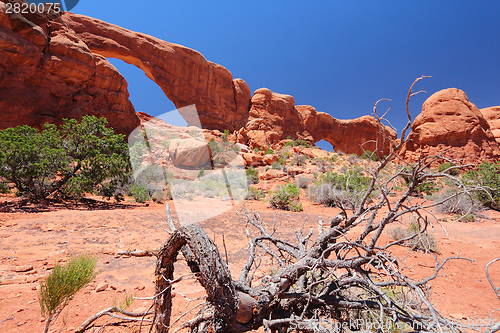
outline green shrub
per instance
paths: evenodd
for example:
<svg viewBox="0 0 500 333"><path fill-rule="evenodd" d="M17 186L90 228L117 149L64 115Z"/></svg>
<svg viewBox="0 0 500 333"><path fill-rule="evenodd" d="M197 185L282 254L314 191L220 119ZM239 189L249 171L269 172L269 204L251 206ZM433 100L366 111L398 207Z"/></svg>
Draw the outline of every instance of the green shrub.
<svg viewBox="0 0 500 333"><path fill-rule="evenodd" d="M270 148L268 149L265 151L264 150L264 155L270 154L274 154L274 153L273 149Z"/></svg>
<svg viewBox="0 0 500 333"><path fill-rule="evenodd" d="M190 137L195 138L199 137L201 133L200 130L190 130L192 131L188 131L190 132L188 133Z"/></svg>
<svg viewBox="0 0 500 333"><path fill-rule="evenodd" d="M419 250L423 251L427 253L432 252L437 253L438 251L436 242L433 236L426 232L422 232L419 224L413 221L407 229L403 229L399 227L390 231L389 236L393 239L397 241L404 239L408 239L404 241L403 240L402 245L410 248L413 250Z"/></svg>
<svg viewBox="0 0 500 333"><path fill-rule="evenodd" d="M130 195L134 198L136 202L140 203L144 203L149 200L151 199L151 197L148 190L144 185L140 184L132 184L130 190Z"/></svg>
<svg viewBox="0 0 500 333"><path fill-rule="evenodd" d="M125 187L127 191L127 195L134 197L137 202L143 203L149 200L162 197L166 188L166 183L174 181L174 176L172 172L166 171L160 166L155 164L145 166L141 165L140 172L136 173L127 186ZM135 150L136 143L131 149L131 160L135 159L134 155L136 155ZM134 163L141 163L137 162L131 162Z"/></svg>
<svg viewBox="0 0 500 333"><path fill-rule="evenodd" d="M265 197L265 195L263 191L259 189L254 186L249 186L248 191L246 197L247 200L259 200Z"/></svg>
<svg viewBox="0 0 500 333"><path fill-rule="evenodd" d="M284 168L284 164L279 162L280 161L275 161L277 162L273 162L271 166L274 169L279 170L283 170Z"/></svg>
<svg viewBox="0 0 500 333"><path fill-rule="evenodd" d="M293 141L285 142L284 147L291 146L302 146L308 148L311 146L307 141L300 139L296 139Z"/></svg>
<svg viewBox="0 0 500 333"><path fill-rule="evenodd" d="M259 173L258 169L257 169L252 166L250 166L246 171L246 176L249 184L255 184L259 183Z"/></svg>
<svg viewBox="0 0 500 333"><path fill-rule="evenodd" d="M164 192L159 191L155 191L151 196L151 200L154 202L162 204L163 203L164 203L167 198L168 194L168 192L166 196Z"/></svg>
<svg viewBox="0 0 500 333"><path fill-rule="evenodd" d="M63 309L79 290L83 288L95 278L96 259L85 255L79 257L70 259L66 266L56 265L48 276L40 281L40 286L39 301L42 315L47 317L45 332L47 332L52 319Z"/></svg>
<svg viewBox="0 0 500 333"><path fill-rule="evenodd" d="M284 210L297 211L302 211L302 205L299 201L300 190L295 184L289 183L284 185L279 185L275 191L271 193L270 203L272 207Z"/></svg>
<svg viewBox="0 0 500 333"><path fill-rule="evenodd" d="M484 187L484 190L476 193L477 199L485 206L496 210L500 210L500 163L493 163L485 162L478 166L477 171L469 170L464 176L464 180L469 184L478 184Z"/></svg>
<svg viewBox="0 0 500 333"><path fill-rule="evenodd" d="M302 146L308 148L311 146L307 141L300 139L296 139L295 142L295 146Z"/></svg>
<svg viewBox="0 0 500 333"><path fill-rule="evenodd" d="M160 143L161 146L165 149L169 149L171 142L170 140L162 140Z"/></svg>
<svg viewBox="0 0 500 333"><path fill-rule="evenodd" d="M214 156L224 151L223 150L222 144L217 143L214 139L213 137L208 143L212 156Z"/></svg>
<svg viewBox="0 0 500 333"><path fill-rule="evenodd" d="M291 161L291 165L303 166L309 158L307 155L301 155L298 154L294 155Z"/></svg>
<svg viewBox="0 0 500 333"><path fill-rule="evenodd" d="M367 150L366 149L360 157L360 158L365 159L371 159L373 161L378 161L379 159L377 155L373 152L369 151L371 150Z"/></svg>
<svg viewBox="0 0 500 333"><path fill-rule="evenodd" d="M399 175L403 180L406 185L409 185L413 180L413 170L411 167L407 166L406 166L402 168Z"/></svg>
<svg viewBox="0 0 500 333"><path fill-rule="evenodd" d="M439 191L441 187L436 184L432 182L428 182L418 185L415 189L415 193L418 195L426 194L427 195L431 195L434 193Z"/></svg>
<svg viewBox="0 0 500 333"><path fill-rule="evenodd" d="M10 188L8 183L6 182L1 182L0 180L0 193L5 194L10 193Z"/></svg>
<svg viewBox="0 0 500 333"><path fill-rule="evenodd" d="M320 180L308 186L308 196L312 201L329 206L342 206L351 209L355 209L365 195L371 181L371 178L363 176L360 171L354 168L349 170L342 174L330 172L325 172L320 176Z"/></svg>
<svg viewBox="0 0 500 333"><path fill-rule="evenodd" d="M350 163L348 164L354 165L360 162L360 159L357 154L351 154L347 159L347 161Z"/></svg>
<svg viewBox="0 0 500 333"><path fill-rule="evenodd" d="M227 129L225 129L222 138L223 141L226 142L228 141L228 136L230 133L231 132Z"/></svg>
<svg viewBox="0 0 500 333"><path fill-rule="evenodd" d="M449 174L453 176L458 176L460 173L459 169L453 169L447 170L450 168L454 167L455 165L449 162L445 162L445 163L440 164L437 169L440 172L444 172Z"/></svg>
<svg viewBox="0 0 500 333"><path fill-rule="evenodd" d="M432 195L433 193L438 192L441 188L440 186L433 182L428 181L423 183L416 186L413 193L419 196L424 194L428 195ZM414 178L413 173L413 168L409 166L405 166L401 171L400 175L403 179L406 186L410 186L413 182Z"/></svg>
<svg viewBox="0 0 500 333"><path fill-rule="evenodd" d="M18 192L35 201L42 200L54 193L60 193L67 196L81 197L86 193L99 194L108 198L116 194L116 190L123 184L127 182L130 174L130 163L128 153L128 147L124 139L124 135L114 133L113 129L109 128L105 118L97 118L93 116L84 116L80 123L74 119L63 119L63 125L58 129L54 124L45 124L42 132L26 125L13 128L8 128L0 131L0 180L5 179L13 182Z"/></svg>
<svg viewBox="0 0 500 333"><path fill-rule="evenodd" d="M279 157L277 162L283 165L287 164L286 163L286 158L285 156L281 156Z"/></svg>
<svg viewBox="0 0 500 333"><path fill-rule="evenodd" d="M460 219L460 221L465 222L474 222L475 220L475 215L473 214L467 214L465 215L456 215L455 217L456 219Z"/></svg>
<svg viewBox="0 0 500 333"><path fill-rule="evenodd" d="M203 177L205 169L204 171L204 168L201 168L198 173L197 178L199 178Z"/></svg>
<svg viewBox="0 0 500 333"><path fill-rule="evenodd" d="M443 201L441 205L436 206L437 212L441 213L456 214L461 216L469 214L474 214L484 209L484 207L481 202L477 198L474 192L470 196L465 193L457 193L455 189L450 188L440 194L435 195L433 199L435 202L439 202Z"/></svg>
<svg viewBox="0 0 500 333"><path fill-rule="evenodd" d="M363 176L363 175L357 168L353 168L342 174L329 172L324 173L320 178L320 181L330 183L338 189L341 190L348 190L352 192L366 192L367 189L371 181L370 177Z"/></svg>

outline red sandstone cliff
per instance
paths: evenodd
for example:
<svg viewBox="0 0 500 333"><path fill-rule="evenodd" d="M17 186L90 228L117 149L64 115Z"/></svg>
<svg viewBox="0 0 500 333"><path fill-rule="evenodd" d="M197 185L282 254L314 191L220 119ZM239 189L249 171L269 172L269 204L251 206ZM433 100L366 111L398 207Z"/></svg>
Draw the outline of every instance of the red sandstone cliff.
<svg viewBox="0 0 500 333"><path fill-rule="evenodd" d="M46 122L61 123L62 118L79 118L86 114L106 117L111 125L119 132L128 133L140 124L128 97L127 83L120 73L104 57L94 53L81 41L73 30L68 28L60 18L52 18L37 14L27 14L23 16L16 14L6 14L5 3L0 1L0 107L2 114L0 121L0 128L5 128L25 124L37 127Z"/></svg>

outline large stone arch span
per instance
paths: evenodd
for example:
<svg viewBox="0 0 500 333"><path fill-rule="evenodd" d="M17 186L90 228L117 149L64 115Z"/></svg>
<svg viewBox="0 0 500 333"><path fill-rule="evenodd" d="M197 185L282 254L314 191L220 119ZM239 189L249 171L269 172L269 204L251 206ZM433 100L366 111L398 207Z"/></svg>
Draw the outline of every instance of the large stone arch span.
<svg viewBox="0 0 500 333"><path fill-rule="evenodd" d="M232 74L224 67L206 60L203 55L196 51L183 46L167 42L148 35L131 31L109 23L93 18L67 12L62 15L63 20L89 48L91 52L109 58L118 58L143 70L148 77L159 85L167 97L179 108L190 105L195 104L198 111L201 123L204 128L222 130L226 129L235 130L247 123L250 99L250 91L247 84L241 79L233 80ZM190 119L188 115L183 115L189 124L197 123Z"/></svg>
<svg viewBox="0 0 500 333"><path fill-rule="evenodd" d="M309 106L295 106L293 97L272 92L264 88L258 89L251 98L249 86L241 79L233 79L232 75L225 67L206 60L203 55L196 51L180 45L167 42L145 34L131 31L109 23L93 18L66 12L61 16L64 22L88 48L91 52L108 58L118 58L143 70L147 76L159 85L167 97L179 108L194 104L198 112L199 120L203 128L223 130L227 129L237 131L244 143L252 145L258 139L262 140L261 144L272 144L288 136L302 138L312 142L317 142L323 139L329 142L339 151L361 154L365 150L375 151L380 155L388 153L390 144L381 133L381 128L372 116L367 116L351 120L339 120L326 113L320 112ZM196 120L190 118L190 114L182 114L188 124L197 124ZM392 139L396 137L395 132L385 127L386 135Z"/></svg>

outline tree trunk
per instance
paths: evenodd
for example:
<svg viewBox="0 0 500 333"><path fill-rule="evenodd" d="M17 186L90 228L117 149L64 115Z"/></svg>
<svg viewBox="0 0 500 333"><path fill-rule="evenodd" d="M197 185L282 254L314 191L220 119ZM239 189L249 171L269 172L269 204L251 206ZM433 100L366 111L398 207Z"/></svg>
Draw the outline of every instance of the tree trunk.
<svg viewBox="0 0 500 333"><path fill-rule="evenodd" d="M169 329L172 303L171 296L171 282L174 278L174 264L179 251L183 253L192 272L198 274L198 280L205 289L208 295L206 303L200 312L198 318L203 318L197 328L193 328L193 332L232 332L239 331L235 326L237 313L238 297L233 284L230 273L225 263L221 258L215 245L199 226L192 224L177 229L159 252L157 265L155 273L156 289L155 309L156 315L156 330L160 333L167 333ZM244 319L248 318L247 314Z"/></svg>

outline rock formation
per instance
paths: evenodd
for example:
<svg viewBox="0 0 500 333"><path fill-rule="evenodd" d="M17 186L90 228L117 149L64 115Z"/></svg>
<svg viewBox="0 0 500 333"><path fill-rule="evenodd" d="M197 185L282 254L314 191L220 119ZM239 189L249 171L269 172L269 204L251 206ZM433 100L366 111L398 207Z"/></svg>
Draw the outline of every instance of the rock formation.
<svg viewBox="0 0 500 333"><path fill-rule="evenodd" d="M370 116L364 116L349 120L343 120L334 118L328 114L323 112L317 112L312 106L304 105L300 105L296 107L300 114L305 127L312 136L314 143L322 139L332 144L335 150L350 153L354 153L359 155L368 150L376 153L380 156L389 154L391 143L397 141L397 132L388 127L379 125L374 117ZM385 136L381 134L385 132Z"/></svg>
<svg viewBox="0 0 500 333"><path fill-rule="evenodd" d="M61 123L62 118L79 118L83 115L105 116L112 127L121 133L129 133L140 123L128 98L127 83L117 70L102 56L92 53L84 43L58 18L51 18L38 14L6 14L5 2L0 2L0 107L2 114L0 121L0 129L24 124L39 127L46 122Z"/></svg>
<svg viewBox="0 0 500 333"><path fill-rule="evenodd" d="M488 123L490 127L492 133L498 143L500 144L500 106L496 106L487 108L480 109L480 110L483 115L485 119Z"/></svg>
<svg viewBox="0 0 500 333"><path fill-rule="evenodd" d="M233 79L231 74L226 68L206 60L200 53L182 46L166 42L150 36L134 32L96 19L65 12L63 19L76 33L92 52L108 57L119 58L142 69L146 75L158 84L170 100L179 108L189 105L195 104L202 127L209 129L238 131L238 141L252 147L271 146L287 136L304 139L313 142L324 139L334 144L336 149L344 152L361 154L364 148L373 151L377 150L376 144L368 143L363 149L360 145L371 140L378 140L380 153L387 153L388 147L383 145L375 120L370 117L364 117L354 121L338 121L326 113L318 113L319 120L309 119L315 117L316 113L308 114L309 123L322 128L318 134L315 127L313 136L305 124L299 110L295 108L293 96L274 93L264 88L258 89L251 98L249 87L243 79ZM189 125L197 122L187 114L182 114ZM352 128L362 132L350 132Z"/></svg>
<svg viewBox="0 0 500 333"><path fill-rule="evenodd" d="M0 128L24 124L38 126L48 121L58 123L65 117L78 118L85 114L104 115L119 132L129 133L140 123L128 98L126 81L105 58L110 57L121 59L142 69L146 75L159 85L170 100L179 108L195 104L202 128L223 131L227 129L235 132L239 141L255 148L275 144L288 136L313 142L324 139L332 143L338 151L361 154L363 149L378 150L381 154L387 151L387 147L378 133L379 128L373 118L365 117L351 121L339 121L310 107L295 106L293 97L274 93L265 88L257 90L252 98L247 84L241 79L234 79L226 68L206 60L200 53L180 45L169 43L147 35L135 32L92 18L67 12L59 16L50 17L37 14L18 15L5 13L5 3L0 1L0 55L0 104L7 115L0 121ZM192 114L186 113L184 117L189 124L196 124L199 119L192 119ZM360 145L370 141L378 141L378 145L373 143ZM395 134L388 130L390 137Z"/></svg>
<svg viewBox="0 0 500 333"><path fill-rule="evenodd" d="M131 31L109 23L96 19L67 12L62 15L62 19L76 34L81 41L86 44L91 52L110 58L118 58L143 70L147 76L159 85L167 97L179 108L195 104L199 115L200 121L204 128L222 130L227 129L234 130L243 126L246 122L250 97L250 90L245 82L240 79L233 80L232 74L224 67L215 63L208 61L198 52L183 46L167 42L151 36ZM186 121L191 125L197 123L187 117Z"/></svg>
<svg viewBox="0 0 500 333"><path fill-rule="evenodd" d="M426 156L444 153L447 157L461 160L465 163L477 164L482 161L492 161L500 157L500 148L491 131L488 123L475 105L469 101L465 93L458 89L450 88L436 92L425 101L422 107L422 112L415 119L412 125L412 130L409 136L410 140L401 154L406 160L415 160L422 154Z"/></svg>
<svg viewBox="0 0 500 333"><path fill-rule="evenodd" d="M63 117L78 118L85 114L104 116L120 132L129 134L140 123L128 98L126 81L105 58L112 57L121 59L142 69L148 77L157 83L178 108L195 104L203 128L218 133L228 129L233 132L231 138L250 147L274 147L287 137L303 139L311 143L324 139L332 144L337 151L360 154L365 150L375 151L380 155L388 153L391 140L396 140L396 132L386 127L382 128L373 117L366 116L351 120L339 120L308 105L296 105L293 96L275 93L265 88L257 89L252 97L249 88L243 79L234 79L227 69L206 59L197 51L123 28L92 18L67 12L51 17L38 14L6 14L4 1L17 2L22 0L0 0L0 102L4 115L0 121L0 128L24 124L38 126L47 121L59 123ZM402 156L409 160L416 160L421 152L425 155L446 152L447 156L473 163L485 160L494 160L500 157L500 148L495 138L500 142L500 106L480 110L466 98L465 92L455 89L446 89L432 95L423 105L422 112L415 120L410 135L411 141L405 146ZM184 113L188 125L198 123L191 113Z"/></svg>
<svg viewBox="0 0 500 333"><path fill-rule="evenodd" d="M336 150L361 155L365 150L376 151L379 155L388 154L389 144L380 133L380 129L374 117L366 116L351 120L338 120L326 113L316 111L315 107L303 105L295 106L293 96L275 93L265 88L256 90L251 101L251 107L247 124L240 130L236 134L238 142L248 144L250 148L259 147L273 147L281 140L288 137L299 138L309 142L316 142L323 139L331 143ZM397 139L395 131L386 127L386 135L393 140Z"/></svg>

